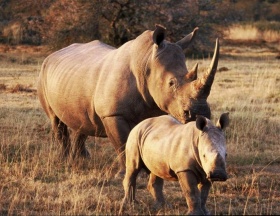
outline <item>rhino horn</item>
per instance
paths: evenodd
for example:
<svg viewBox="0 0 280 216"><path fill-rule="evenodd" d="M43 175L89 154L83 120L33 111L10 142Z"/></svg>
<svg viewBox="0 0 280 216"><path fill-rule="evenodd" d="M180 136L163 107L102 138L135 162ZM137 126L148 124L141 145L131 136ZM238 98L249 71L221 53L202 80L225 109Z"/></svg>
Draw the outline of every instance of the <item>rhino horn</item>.
<svg viewBox="0 0 280 216"><path fill-rule="evenodd" d="M195 89L196 98L197 97L201 97L206 98L209 96L212 84L213 83L217 68L218 64L219 56L219 41L217 37L216 42L216 44L214 54L209 68L208 69L201 78L198 79L193 82L193 89Z"/></svg>
<svg viewBox="0 0 280 216"><path fill-rule="evenodd" d="M195 36L196 36L197 30L200 28L196 27L191 33L187 35L183 38L175 43L180 46L183 50L187 48L192 41Z"/></svg>
<svg viewBox="0 0 280 216"><path fill-rule="evenodd" d="M197 75L198 63L196 63L192 69L187 73L186 78L187 80L192 81L196 80L197 79Z"/></svg>

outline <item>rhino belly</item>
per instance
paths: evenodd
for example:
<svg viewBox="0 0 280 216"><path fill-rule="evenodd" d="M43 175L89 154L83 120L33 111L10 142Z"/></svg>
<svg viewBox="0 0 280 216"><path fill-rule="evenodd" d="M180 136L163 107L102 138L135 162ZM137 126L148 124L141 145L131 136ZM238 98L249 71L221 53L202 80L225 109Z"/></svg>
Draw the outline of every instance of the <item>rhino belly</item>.
<svg viewBox="0 0 280 216"><path fill-rule="evenodd" d="M53 111L58 118L70 128L74 130L74 131L78 131L84 134L92 136L98 136L102 137L106 136L105 130L103 125L100 119L95 112L94 105L92 101L93 90L85 87L86 86L85 82L82 86L78 81L77 83L74 78L73 80L68 80L68 82L59 82L59 80L51 80L50 84L47 87L47 99L50 106Z"/></svg>
<svg viewBox="0 0 280 216"><path fill-rule="evenodd" d="M161 178L166 180L175 181L177 180L177 177L175 173L170 168L170 167L167 156L163 154L163 152L155 146L150 145L150 146L145 145L142 150L142 159L145 165L152 173Z"/></svg>
<svg viewBox="0 0 280 216"><path fill-rule="evenodd" d="M88 107L83 104L84 103L78 102L76 103L72 101L66 100L56 99L58 100L51 100L50 104L52 108L53 111L58 118L70 128L75 131L78 131L86 135L95 136L105 137L106 135L105 130L102 123L100 119L96 114L86 108ZM76 106L73 105L76 104Z"/></svg>

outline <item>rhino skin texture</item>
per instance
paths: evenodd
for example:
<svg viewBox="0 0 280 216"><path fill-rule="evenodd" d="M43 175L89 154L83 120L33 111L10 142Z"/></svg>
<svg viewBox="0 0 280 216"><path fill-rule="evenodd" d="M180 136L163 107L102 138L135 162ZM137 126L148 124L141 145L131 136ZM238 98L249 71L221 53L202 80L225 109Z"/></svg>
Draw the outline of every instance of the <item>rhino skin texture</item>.
<svg viewBox="0 0 280 216"><path fill-rule="evenodd" d="M210 91L218 64L219 52L219 46L217 38L214 55L208 71L205 72L201 78L197 78L197 63L191 71L187 70L183 51L190 43L196 34L198 28L177 42L172 43L165 40L165 28L156 24L156 29L152 31L147 30L135 39L128 42L116 49L97 40L83 44L74 44L50 54L43 62L39 76L37 90L40 102L51 122L54 138L62 147L62 158L90 157L89 153L85 147L85 142L88 136L108 137L112 143L118 155L120 176L124 176L125 168L125 157L123 153L128 135L132 128L141 121L148 118L162 115L167 113L172 115L183 123L193 120L197 114L210 118L210 109L206 100ZM69 128L74 135L71 144Z"/></svg>
<svg viewBox="0 0 280 216"><path fill-rule="evenodd" d="M133 128L128 138L125 151L126 155L126 172L123 184L125 195L120 211L122 213L124 204L135 201L136 178L139 172L143 168L150 174L147 188L152 195L156 202L156 206L162 206L165 202L162 190L163 188L163 180L179 181L182 190L187 202L188 208L188 214L193 215L197 214L200 215L209 214L205 206L212 181L225 181L227 178L225 157L226 158L225 136L222 130L228 125L229 121L228 113L223 113L218 121L216 126L211 123L210 120L202 116L198 116L196 120L187 124L183 124L174 118L168 115L146 119Z"/></svg>

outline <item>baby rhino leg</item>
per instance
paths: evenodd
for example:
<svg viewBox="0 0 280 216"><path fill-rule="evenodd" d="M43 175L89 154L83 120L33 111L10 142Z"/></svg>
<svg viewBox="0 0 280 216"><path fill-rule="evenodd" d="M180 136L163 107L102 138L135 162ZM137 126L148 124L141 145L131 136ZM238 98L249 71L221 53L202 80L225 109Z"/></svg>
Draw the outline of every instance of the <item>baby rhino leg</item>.
<svg viewBox="0 0 280 216"><path fill-rule="evenodd" d="M156 208L158 207L162 207L165 202L165 201L163 193L163 186L164 180L161 178L157 176L152 173L150 173L149 180L147 188L152 195L156 202Z"/></svg>
<svg viewBox="0 0 280 216"><path fill-rule="evenodd" d="M198 181L196 176L193 172L189 171L183 171L185 172L181 172L177 173L178 179L184 195L186 199L188 207L188 215L204 215L204 213L201 207L201 194L198 188Z"/></svg>
<svg viewBox="0 0 280 216"><path fill-rule="evenodd" d="M130 142L127 146L126 151L126 169L125 176L123 181L123 185L125 193L119 212L119 214L121 214L123 210L124 205L128 202L129 203L136 202L135 197L136 183L136 179L138 174L142 168L143 166L143 162L139 153L137 145L133 145Z"/></svg>
<svg viewBox="0 0 280 216"><path fill-rule="evenodd" d="M209 181L208 181L204 182L205 183L199 185L199 187L198 187L201 193L201 207L205 215L210 215L210 213L207 209L206 206L206 202L208 197L209 191L211 187L211 182Z"/></svg>
<svg viewBox="0 0 280 216"><path fill-rule="evenodd" d="M134 201L135 201L135 197L136 179L138 174L140 170L141 169L126 169L126 172L125 177L123 181L123 185L125 193L124 202L128 202L130 203Z"/></svg>

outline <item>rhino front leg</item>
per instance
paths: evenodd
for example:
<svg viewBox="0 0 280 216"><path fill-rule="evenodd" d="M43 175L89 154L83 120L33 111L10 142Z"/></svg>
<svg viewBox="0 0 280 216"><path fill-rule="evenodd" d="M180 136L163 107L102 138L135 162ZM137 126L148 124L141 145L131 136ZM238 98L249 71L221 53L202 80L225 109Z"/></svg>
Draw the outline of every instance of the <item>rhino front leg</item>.
<svg viewBox="0 0 280 216"><path fill-rule="evenodd" d="M188 207L188 215L204 215L204 213L201 207L201 194L198 188L198 183L196 175L191 171L183 171L185 172L181 172L177 173L178 179L184 195L186 199Z"/></svg>
<svg viewBox="0 0 280 216"><path fill-rule="evenodd" d="M204 182L205 183L199 185L199 188L201 192L201 207L205 215L210 215L210 213L207 209L206 207L206 203L208 196L211 186L211 182L209 181L208 181Z"/></svg>
<svg viewBox="0 0 280 216"><path fill-rule="evenodd" d="M152 195L156 202L156 208L158 207L162 207L164 205L165 201L163 193L163 188L164 180L161 178L157 176L152 173L150 173L149 180L147 188Z"/></svg>
<svg viewBox="0 0 280 216"><path fill-rule="evenodd" d="M125 173L125 153L124 155L125 144L127 140L131 128L127 121L121 116L114 116L112 117L106 117L102 120L108 137L112 143L117 153L118 157L119 166L119 170L115 177L118 177L123 178L123 177Z"/></svg>

